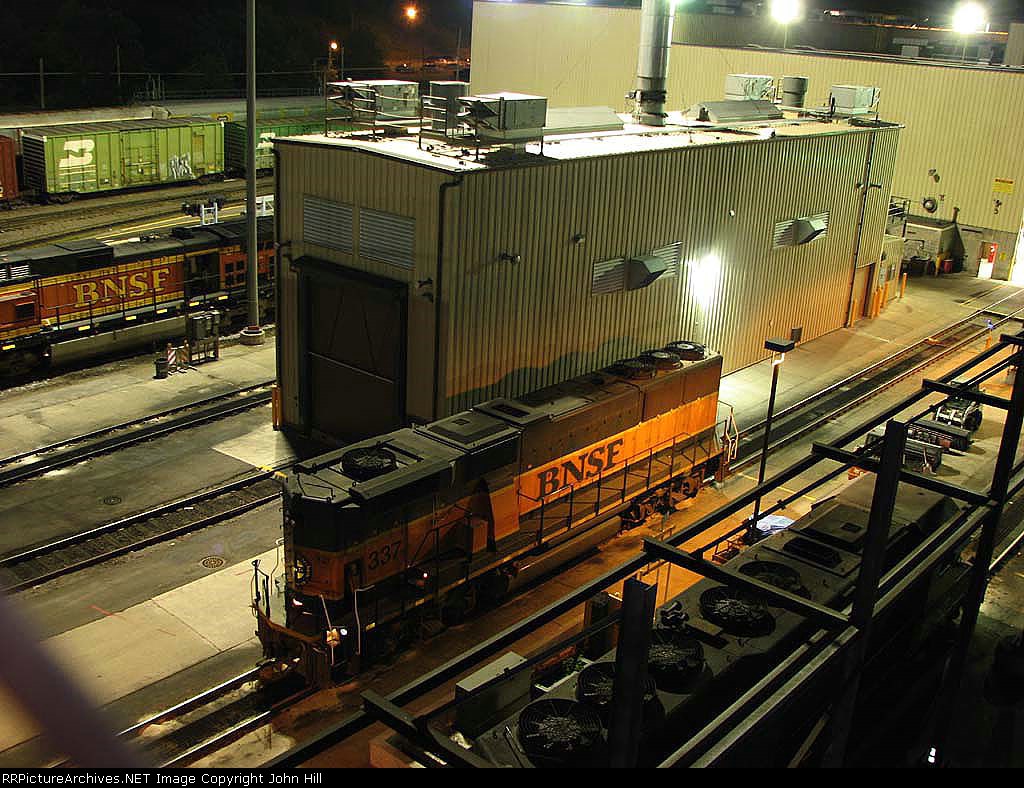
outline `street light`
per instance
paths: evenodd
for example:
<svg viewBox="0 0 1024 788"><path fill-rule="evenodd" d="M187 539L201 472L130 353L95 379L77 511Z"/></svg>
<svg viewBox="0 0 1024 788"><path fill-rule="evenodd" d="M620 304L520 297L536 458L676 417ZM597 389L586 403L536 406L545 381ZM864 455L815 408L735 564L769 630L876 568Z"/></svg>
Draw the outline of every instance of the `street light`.
<svg viewBox="0 0 1024 788"><path fill-rule="evenodd" d="M404 15L408 21L413 22L417 20L419 15L419 10L417 6L413 5L407 5L404 10Z"/></svg>
<svg viewBox="0 0 1024 788"><path fill-rule="evenodd" d="M788 36L789 26L794 22L798 21L802 17L803 11L801 0L772 0L770 8L770 13L773 20L778 24L783 26L784 34L784 49L788 48Z"/></svg>
<svg viewBox="0 0 1024 788"><path fill-rule="evenodd" d="M764 345L765 349L773 352L772 365L773 373L764 432L764 437L757 483L759 487L764 482L777 389L780 368L785 359L786 354L794 349L795 341L791 339L776 339L767 339ZM760 517L761 496L759 494L754 503L754 510L748 527L747 538L748 545L757 542L757 524Z"/></svg>
<svg viewBox="0 0 1024 788"><path fill-rule="evenodd" d="M983 31L987 26L987 14L983 6L975 2L966 2L958 6L954 13L953 20L953 30L963 37L963 48L962 61L966 60L966 54L969 35Z"/></svg>

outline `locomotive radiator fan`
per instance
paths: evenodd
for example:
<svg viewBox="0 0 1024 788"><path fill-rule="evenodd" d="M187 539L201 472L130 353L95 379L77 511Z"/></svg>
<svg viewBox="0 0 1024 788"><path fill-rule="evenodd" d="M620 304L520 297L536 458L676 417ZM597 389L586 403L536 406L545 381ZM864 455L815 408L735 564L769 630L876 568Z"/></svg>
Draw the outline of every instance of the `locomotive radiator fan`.
<svg viewBox="0 0 1024 788"><path fill-rule="evenodd" d="M702 593L700 599L700 608L702 616L728 633L738 637L761 637L771 634L775 628L774 617L762 600L747 591L721 586L716 586Z"/></svg>
<svg viewBox="0 0 1024 788"><path fill-rule="evenodd" d="M810 591L803 585L801 575L793 568L781 563L770 561L752 561L742 566L739 571L743 574L749 576L780 589L805 598L810 598Z"/></svg>
<svg viewBox="0 0 1024 788"><path fill-rule="evenodd" d="M579 702L561 698L544 698L531 703L521 713L518 722L518 738L527 755L536 765L569 767L574 766L593 765L594 758L602 751L604 743L601 718L596 710Z"/></svg>
<svg viewBox="0 0 1024 788"><path fill-rule="evenodd" d="M682 692L693 678L700 674L705 664L703 647L699 641L694 638L674 629L660 627L653 630L651 634L651 642L648 652L648 672L659 687L668 692Z"/></svg>
<svg viewBox="0 0 1024 788"><path fill-rule="evenodd" d="M342 455L341 462L342 468L345 475L357 481L367 481L397 469L397 461L394 453L382 447L376 446L353 449Z"/></svg>
<svg viewBox="0 0 1024 788"><path fill-rule="evenodd" d="M657 367L653 362L640 358L631 358L618 361L605 369L610 374L632 380L640 380L654 378L657 373Z"/></svg>
<svg viewBox="0 0 1024 788"><path fill-rule="evenodd" d="M706 356L706 347L699 343L687 341L678 341L669 344L664 349L665 351L676 354L682 361L698 361L703 360Z"/></svg>
<svg viewBox="0 0 1024 788"><path fill-rule="evenodd" d="M597 710L606 728L608 726L613 696L616 666L614 662L599 662L588 666L581 671L577 680L576 696L579 701ZM655 680L649 674L644 686L644 717L646 722L657 715L661 710L661 705L657 697Z"/></svg>
<svg viewBox="0 0 1024 788"><path fill-rule="evenodd" d="M649 350L638 356L639 360L652 364L659 370L668 371L679 369L682 365L682 360L680 356L673 352L665 350Z"/></svg>

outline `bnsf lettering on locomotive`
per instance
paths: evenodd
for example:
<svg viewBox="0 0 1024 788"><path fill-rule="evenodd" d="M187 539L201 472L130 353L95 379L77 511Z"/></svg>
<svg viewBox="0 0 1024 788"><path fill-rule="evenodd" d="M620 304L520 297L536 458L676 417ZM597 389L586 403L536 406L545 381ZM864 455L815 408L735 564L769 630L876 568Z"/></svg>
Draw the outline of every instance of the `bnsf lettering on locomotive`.
<svg viewBox="0 0 1024 788"><path fill-rule="evenodd" d="M551 494L570 484L578 484L596 477L615 466L618 460L618 455L624 443L621 438L565 461L561 465L546 470L538 474L539 489L541 497Z"/></svg>
<svg viewBox="0 0 1024 788"><path fill-rule="evenodd" d="M73 285L77 295L76 306L80 307L85 306L90 302L140 298L152 292L159 293L166 291L166 281L170 276L170 269L154 270L77 283Z"/></svg>

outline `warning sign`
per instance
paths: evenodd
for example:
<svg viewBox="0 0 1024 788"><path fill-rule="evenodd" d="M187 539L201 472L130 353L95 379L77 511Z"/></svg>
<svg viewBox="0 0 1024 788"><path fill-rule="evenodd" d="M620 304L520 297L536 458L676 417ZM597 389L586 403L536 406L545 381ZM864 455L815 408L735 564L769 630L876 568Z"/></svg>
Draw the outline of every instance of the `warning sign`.
<svg viewBox="0 0 1024 788"><path fill-rule="evenodd" d="M1013 194L1015 189L1015 180L996 178L993 183L993 192L1005 194Z"/></svg>

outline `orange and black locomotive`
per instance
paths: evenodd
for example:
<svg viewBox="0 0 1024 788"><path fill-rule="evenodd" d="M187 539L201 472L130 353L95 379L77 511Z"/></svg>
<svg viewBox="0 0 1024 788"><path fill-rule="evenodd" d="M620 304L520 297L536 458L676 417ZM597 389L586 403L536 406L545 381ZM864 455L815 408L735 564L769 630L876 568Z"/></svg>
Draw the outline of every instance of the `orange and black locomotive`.
<svg viewBox="0 0 1024 788"><path fill-rule="evenodd" d="M300 671L310 683L325 685L355 670L359 664L394 650L427 619L454 624L481 601L499 599L514 587L613 535L620 528L639 524L656 510L666 511L724 473L728 456L718 415L722 357L691 343L679 343L517 399L497 399L428 425L402 429L299 464L284 477L284 577L273 577L256 566L254 607L268 668Z"/></svg>
<svg viewBox="0 0 1024 788"><path fill-rule="evenodd" d="M184 336L186 315L193 310L245 311L245 222L234 222L173 230L167 235L114 244L93 240L72 241L0 254L0 375L21 372L45 363L60 364ZM259 229L261 295L267 297L273 292L273 219L261 219Z"/></svg>

